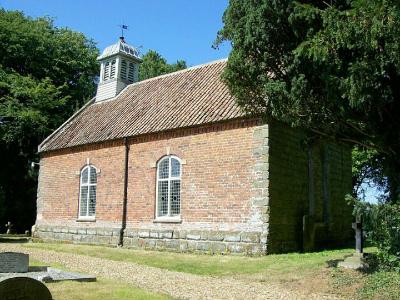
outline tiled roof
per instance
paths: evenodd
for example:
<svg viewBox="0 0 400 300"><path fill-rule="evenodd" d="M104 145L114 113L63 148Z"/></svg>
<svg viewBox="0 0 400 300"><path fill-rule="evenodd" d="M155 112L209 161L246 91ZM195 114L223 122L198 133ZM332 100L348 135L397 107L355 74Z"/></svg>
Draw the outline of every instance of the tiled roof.
<svg viewBox="0 0 400 300"><path fill-rule="evenodd" d="M104 141L185 127L189 127L243 117L244 113L240 110L225 84L221 81L220 76L226 64L226 59L164 75L129 85L115 99L99 102L92 102L78 112L38 146L40 152L48 151Z"/></svg>

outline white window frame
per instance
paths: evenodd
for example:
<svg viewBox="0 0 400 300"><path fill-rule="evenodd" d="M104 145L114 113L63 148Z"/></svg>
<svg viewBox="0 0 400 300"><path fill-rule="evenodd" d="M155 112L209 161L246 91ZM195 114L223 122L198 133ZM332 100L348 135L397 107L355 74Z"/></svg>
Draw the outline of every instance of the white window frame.
<svg viewBox="0 0 400 300"><path fill-rule="evenodd" d="M156 202L155 221L174 221L181 222L181 206L182 200L181 202L182 172L182 161L179 157L172 155L166 155L161 158L157 163L156 174ZM158 187L160 181L168 181L168 211L166 216L159 216L159 198ZM170 197L171 181L174 180L180 180L180 186L179 193L180 197L179 206L179 214L177 215L171 216L171 201ZM169 173L167 178L159 178L159 166L165 159L169 159ZM178 160L180 167L180 172L178 177L171 177L172 169L172 158Z"/></svg>
<svg viewBox="0 0 400 300"><path fill-rule="evenodd" d="M97 168L94 166L89 164L82 168L80 174L79 196L78 215L78 219L81 220L95 220L96 216L97 196ZM89 208L90 188L92 186L96 186L96 192L95 213L93 216L89 216ZM86 215L81 215L81 205L82 197L81 199L82 193L82 187L84 187L87 186L88 188L86 203L86 207L87 207L86 211ZM91 168L94 168L96 175L96 183L90 183L90 176ZM88 169L88 182L86 183L82 183L82 176L83 172L87 169Z"/></svg>

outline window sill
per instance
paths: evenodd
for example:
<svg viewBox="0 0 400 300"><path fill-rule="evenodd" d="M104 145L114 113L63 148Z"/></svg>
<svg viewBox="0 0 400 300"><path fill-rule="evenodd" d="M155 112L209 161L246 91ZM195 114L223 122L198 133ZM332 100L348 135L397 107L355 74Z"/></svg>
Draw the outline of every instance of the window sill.
<svg viewBox="0 0 400 300"><path fill-rule="evenodd" d="M96 222L96 221L95 217L78 217L80 218L76 219L76 222Z"/></svg>
<svg viewBox="0 0 400 300"><path fill-rule="evenodd" d="M160 217L155 219L154 218L153 223L182 223L182 219L179 217Z"/></svg>

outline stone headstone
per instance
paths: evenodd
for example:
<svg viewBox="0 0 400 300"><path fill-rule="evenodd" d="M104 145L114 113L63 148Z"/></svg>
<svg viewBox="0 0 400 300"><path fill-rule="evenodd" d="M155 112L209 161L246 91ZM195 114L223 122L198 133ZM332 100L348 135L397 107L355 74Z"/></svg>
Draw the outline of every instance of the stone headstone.
<svg viewBox="0 0 400 300"><path fill-rule="evenodd" d="M52 296L50 292L46 286L41 282L37 280L27 277L14 277L10 278L7 278L0 280L0 299L3 300L52 300Z"/></svg>
<svg viewBox="0 0 400 300"><path fill-rule="evenodd" d="M1 253L0 254L0 273L24 273L28 272L29 262L29 255L23 253L13 252L3 252Z"/></svg>
<svg viewBox="0 0 400 300"><path fill-rule="evenodd" d="M360 217L356 217L356 222L352 223L352 227L355 231L355 245L356 245L354 254L345 258L344 261L339 262L337 266L351 269L364 269L364 270L369 268L369 265L364 254L363 249L363 233L362 220Z"/></svg>
<svg viewBox="0 0 400 300"><path fill-rule="evenodd" d="M363 251L363 242L364 244L363 237L363 229L362 225L361 218L357 218L357 221L354 223L352 223L352 227L355 231L356 249L356 253L362 255Z"/></svg>

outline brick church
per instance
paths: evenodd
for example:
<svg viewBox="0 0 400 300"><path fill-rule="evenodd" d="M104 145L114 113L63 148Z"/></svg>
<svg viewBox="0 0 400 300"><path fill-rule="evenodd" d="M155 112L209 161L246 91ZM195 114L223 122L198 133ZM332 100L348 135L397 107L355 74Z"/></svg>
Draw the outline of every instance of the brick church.
<svg viewBox="0 0 400 300"><path fill-rule="evenodd" d="M100 79L96 96L39 145L40 167L37 203L37 218L32 235L47 240L64 240L78 243L101 244L137 248L216 253L237 253L260 254L306 250L343 245L351 239L351 208L345 204L344 196L351 191L351 152L346 146L313 138L306 131L291 128L273 120L267 123L261 119L244 114L220 78L227 60L217 61L169 74L138 82L138 68L141 60L136 49L121 39L115 44L106 48L98 59L101 65Z"/></svg>

